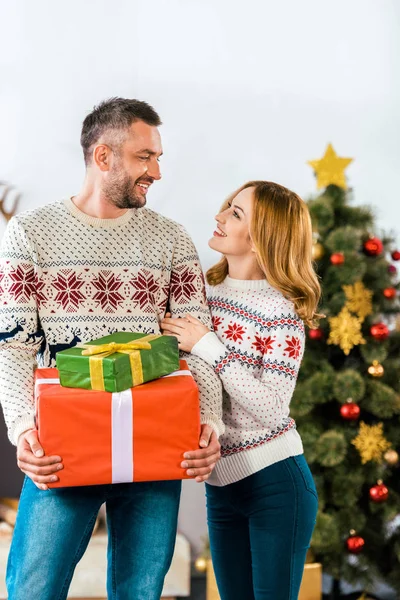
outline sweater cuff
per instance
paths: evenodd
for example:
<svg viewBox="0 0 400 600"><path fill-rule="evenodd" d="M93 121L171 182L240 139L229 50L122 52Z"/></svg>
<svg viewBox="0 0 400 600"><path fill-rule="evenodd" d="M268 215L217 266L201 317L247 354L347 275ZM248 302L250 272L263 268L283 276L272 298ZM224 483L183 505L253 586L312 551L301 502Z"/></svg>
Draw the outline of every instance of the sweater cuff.
<svg viewBox="0 0 400 600"><path fill-rule="evenodd" d="M208 364L212 366L219 362L222 357L226 355L227 349L225 345L219 340L215 333L209 332L202 337L192 348L191 353L199 357L203 360Z"/></svg>
<svg viewBox="0 0 400 600"><path fill-rule="evenodd" d="M18 440L20 435L26 431L32 429L36 428L34 416L29 414L28 414L21 417L14 423L13 427L10 428L9 433L9 439L13 445L17 446Z"/></svg>
<svg viewBox="0 0 400 600"><path fill-rule="evenodd" d="M225 432L225 426L222 420L212 414L208 413L201 416L201 425L208 425L212 427L216 434L218 438Z"/></svg>

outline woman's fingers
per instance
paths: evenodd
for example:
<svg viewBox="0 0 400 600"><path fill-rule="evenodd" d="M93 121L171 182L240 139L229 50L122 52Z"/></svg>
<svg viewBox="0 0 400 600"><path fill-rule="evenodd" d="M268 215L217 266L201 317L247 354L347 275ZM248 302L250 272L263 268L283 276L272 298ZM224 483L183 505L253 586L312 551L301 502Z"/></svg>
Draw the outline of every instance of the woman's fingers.
<svg viewBox="0 0 400 600"><path fill-rule="evenodd" d="M189 314L185 317L187 321L193 324L202 325L202 322L198 319Z"/></svg>
<svg viewBox="0 0 400 600"><path fill-rule="evenodd" d="M162 324L162 329L163 331L167 331L176 335L177 335L182 332L183 327L179 327L171 324L165 325Z"/></svg>

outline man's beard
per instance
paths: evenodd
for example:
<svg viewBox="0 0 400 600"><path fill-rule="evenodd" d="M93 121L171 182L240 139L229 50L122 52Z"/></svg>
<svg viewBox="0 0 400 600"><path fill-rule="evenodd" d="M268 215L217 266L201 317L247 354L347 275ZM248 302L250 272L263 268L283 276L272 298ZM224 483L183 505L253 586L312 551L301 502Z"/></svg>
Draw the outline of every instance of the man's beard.
<svg viewBox="0 0 400 600"><path fill-rule="evenodd" d="M143 207L146 203L146 196L140 194L135 191L135 184L140 180L135 180L121 170L119 171L114 170L107 182L103 183L102 191L108 202L114 206L121 209L130 209Z"/></svg>

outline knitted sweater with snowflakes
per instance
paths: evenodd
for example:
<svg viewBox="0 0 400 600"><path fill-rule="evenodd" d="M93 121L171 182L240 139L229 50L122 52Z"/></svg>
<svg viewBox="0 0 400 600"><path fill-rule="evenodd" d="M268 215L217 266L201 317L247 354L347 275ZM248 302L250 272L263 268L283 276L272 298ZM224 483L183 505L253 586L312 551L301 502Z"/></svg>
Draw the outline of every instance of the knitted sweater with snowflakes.
<svg viewBox="0 0 400 600"><path fill-rule="evenodd" d="M215 333L209 332L193 347L192 352L212 366L221 379L224 387L223 404L223 419L226 432L220 437L222 458L218 462L208 483L221 486L236 482L274 463L303 452L302 443L293 419L289 415L289 407L304 350L305 335L304 324L295 312L293 304L264 280L251 281L237 280L227 277L224 282L207 289Z"/></svg>
<svg viewBox="0 0 400 600"><path fill-rule="evenodd" d="M55 366L56 351L118 331L136 331L146 333L160 333L160 323L168 306L171 313L176 316L193 312L207 326L212 325L204 291L204 281L199 260L192 242L183 227L147 208L133 209L114 219L98 219L84 214L69 199L18 215L11 220L4 236L0 253L0 398L11 441L16 444L19 434L34 426L33 372L37 362L44 367ZM185 355L200 391L201 421L211 425L219 435L223 432L220 380L211 367L195 355Z"/></svg>

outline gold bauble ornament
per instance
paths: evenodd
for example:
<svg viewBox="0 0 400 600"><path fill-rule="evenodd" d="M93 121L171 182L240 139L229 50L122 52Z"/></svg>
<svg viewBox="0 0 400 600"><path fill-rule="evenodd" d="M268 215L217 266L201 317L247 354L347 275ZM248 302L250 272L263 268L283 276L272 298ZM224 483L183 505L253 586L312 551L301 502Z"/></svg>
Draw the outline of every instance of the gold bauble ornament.
<svg viewBox="0 0 400 600"><path fill-rule="evenodd" d="M198 572L205 572L207 569L207 561L205 557L201 556L197 558L195 562L195 567Z"/></svg>
<svg viewBox="0 0 400 600"><path fill-rule="evenodd" d="M372 364L368 369L368 373L372 376L378 378L383 376L384 372L384 367L376 360L374 360Z"/></svg>
<svg viewBox="0 0 400 600"><path fill-rule="evenodd" d="M386 451L384 455L384 459L389 465L393 466L399 463L399 456L398 452L393 449L390 449Z"/></svg>
<svg viewBox="0 0 400 600"><path fill-rule="evenodd" d="M319 243L315 243L312 247L312 259L315 260L321 260L325 253L323 245Z"/></svg>
<svg viewBox="0 0 400 600"><path fill-rule="evenodd" d="M324 188L331 184L335 185L343 189L347 189L347 185L345 177L344 170L353 160L352 158L348 158L338 157L332 145L328 144L325 154L321 159L308 161L307 162L314 170L317 177L317 189Z"/></svg>

